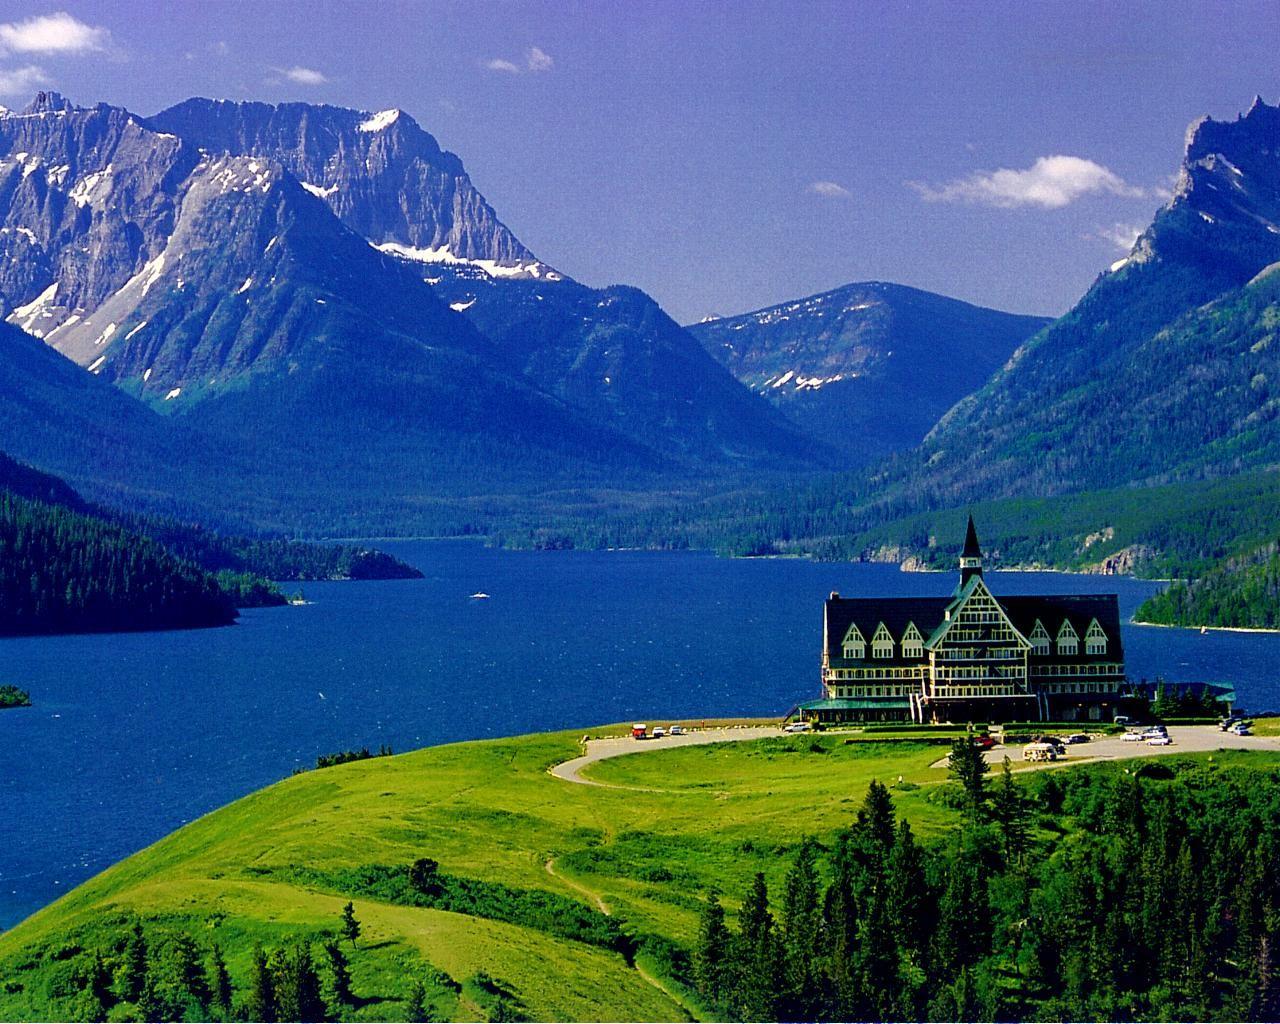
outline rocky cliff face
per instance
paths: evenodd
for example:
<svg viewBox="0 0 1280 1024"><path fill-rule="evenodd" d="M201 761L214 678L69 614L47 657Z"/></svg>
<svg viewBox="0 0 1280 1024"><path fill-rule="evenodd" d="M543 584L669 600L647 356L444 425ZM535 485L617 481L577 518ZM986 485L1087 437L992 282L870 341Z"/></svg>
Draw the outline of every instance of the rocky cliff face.
<svg viewBox="0 0 1280 1024"><path fill-rule="evenodd" d="M626 288L594 293L539 263L498 220L458 162L404 114L193 101L148 121L109 105L77 109L55 94L42 94L24 113L0 115L0 270L0 303L9 320L106 382L152 406L200 437L173 442L177 464L197 449L219 449L229 492L248 489L274 506L311 501L322 519L359 492L369 505L444 493L480 493L555 479L560 486L693 477L705 471L814 463L816 450L768 406L745 391L647 297ZM40 447L23 443L19 416L6 447L24 457ZM83 485L86 475L65 460L44 463ZM343 488L333 487L334 467L342 467Z"/></svg>
<svg viewBox="0 0 1280 1024"><path fill-rule="evenodd" d="M299 103L276 105L193 99L171 107L147 120L156 130L173 133L212 153L269 157L278 161L310 191L325 200L345 225L375 245L391 244L434 254L440 259L484 260L511 269L537 260L499 220L492 208L471 182L459 157L446 151L406 113L394 109L373 113Z"/></svg>

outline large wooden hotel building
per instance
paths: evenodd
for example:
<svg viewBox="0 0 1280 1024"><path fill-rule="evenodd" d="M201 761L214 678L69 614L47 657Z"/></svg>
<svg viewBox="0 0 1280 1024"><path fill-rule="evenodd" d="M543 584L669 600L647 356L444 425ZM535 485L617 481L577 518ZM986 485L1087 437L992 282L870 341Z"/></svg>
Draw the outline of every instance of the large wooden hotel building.
<svg viewBox="0 0 1280 1024"><path fill-rule="evenodd" d="M821 699L805 702L795 710L807 719L825 721L991 722L1045 720L1108 720L1125 707L1131 692L1126 682L1117 595L994 596L983 579L982 555L971 517L960 559L960 580L952 596L933 598L847 598L833 592L825 606Z"/></svg>

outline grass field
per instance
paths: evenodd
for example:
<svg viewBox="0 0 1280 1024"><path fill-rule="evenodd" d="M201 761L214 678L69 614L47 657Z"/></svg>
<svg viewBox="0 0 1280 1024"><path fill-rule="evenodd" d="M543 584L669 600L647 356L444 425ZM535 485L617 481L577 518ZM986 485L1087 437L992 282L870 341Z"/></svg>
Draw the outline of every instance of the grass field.
<svg viewBox="0 0 1280 1024"><path fill-rule="evenodd" d="M426 978L435 1015L452 1019L494 1018L683 1020L700 1011L666 969L671 945L691 946L702 900L717 889L732 914L757 869L778 890L794 849L807 834L825 841L850 822L872 778L883 782L924 841L941 836L957 819L946 798L945 771L931 766L945 754L945 738L804 735L667 749L593 763L584 774L610 787L571 784L548 774L549 766L578 755L580 732L441 746L293 776L196 821L96 877L0 937L0 1020L69 1019L73 1014L71 977L95 951L116 952L127 927L140 919L154 935L185 931L205 950L215 942L225 951L233 982L244 986L253 943L279 947L293 937L337 933L342 905L351 898L364 930L350 951L357 1001L351 1019L404 1019L411 978ZM441 873L502 890L526 909L554 893L564 901L542 917L482 916L407 904L343 887L370 865L397 872L421 857L438 860ZM570 916L622 927L628 948L612 948L566 929Z"/></svg>
<svg viewBox="0 0 1280 1024"><path fill-rule="evenodd" d="M921 742L846 742L840 736L797 736L648 753L592 765L592 776L645 791L573 785L548 775L548 766L577 755L579 732L444 746L320 770L290 778L207 816L89 881L0 938L0 1019L57 1018L64 984L46 968L111 943L134 918L187 931L226 950L234 982L246 974L251 943L280 944L291 935L335 931L345 895L297 880L297 868L402 865L430 856L449 874L560 894L595 910L602 906L633 935L656 934L686 945L695 934L700 900L715 887L732 907L757 869L779 882L786 861L778 856L808 834L828 838L850 820L872 777L892 785L938 781L941 747ZM354 897L364 931L353 955L359 1019L402 1019L410 970L442 972L462 987L444 986L434 995L438 1012L451 1017L484 1017L483 994L467 982L484 973L499 981L523 1015L545 1019L683 1019L686 1011L617 952L505 922ZM928 796L936 787L900 791L900 806L926 834L945 828L953 813Z"/></svg>

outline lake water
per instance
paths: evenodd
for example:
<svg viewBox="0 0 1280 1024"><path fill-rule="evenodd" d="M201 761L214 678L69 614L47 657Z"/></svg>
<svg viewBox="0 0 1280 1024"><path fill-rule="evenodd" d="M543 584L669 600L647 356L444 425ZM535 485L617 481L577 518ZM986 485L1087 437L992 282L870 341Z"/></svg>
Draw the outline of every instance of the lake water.
<svg viewBox="0 0 1280 1024"><path fill-rule="evenodd" d="M895 595L948 593L954 574L903 574L890 565L815 564L797 560L720 560L704 554L629 552L504 553L461 541L383 544L424 571L423 581L307 584L308 607L250 610L235 627L183 632L0 640L0 679L30 690L36 708L0 713L0 926L9 926L89 876L190 820L337 749L390 744L398 751L440 742L633 720L779 714L817 692L823 598L830 592ZM1230 681L1250 709L1280 706L1280 636L1127 627L1125 639L1131 676ZM1128 579L1009 572L987 576L995 593L1118 591L1125 618L1157 585ZM493 595L487 602L468 599L477 590Z"/></svg>

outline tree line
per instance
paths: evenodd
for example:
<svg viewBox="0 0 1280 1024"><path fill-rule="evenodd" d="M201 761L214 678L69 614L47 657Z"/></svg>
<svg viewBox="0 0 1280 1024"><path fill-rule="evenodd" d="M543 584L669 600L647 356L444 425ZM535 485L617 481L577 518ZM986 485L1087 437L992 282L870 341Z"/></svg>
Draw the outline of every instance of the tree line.
<svg viewBox="0 0 1280 1024"><path fill-rule="evenodd" d="M872 783L854 822L825 847L806 839L794 857L781 892L772 903L763 873L755 875L732 928L722 902L713 894L704 905L692 963L695 987L712 1012L734 1020L1141 1020L1279 1020L1280 799L1269 772L1267 782L1201 769L1058 773L1036 772L1023 784L1006 768L993 786L980 753L966 740L957 740L952 757L953 801L963 812L963 825L938 846L921 846L884 785Z"/></svg>

